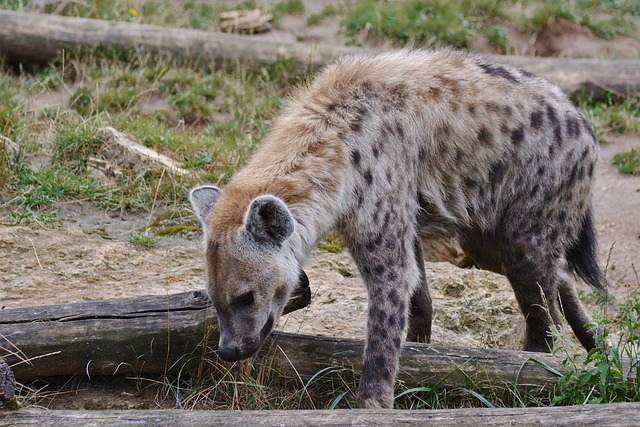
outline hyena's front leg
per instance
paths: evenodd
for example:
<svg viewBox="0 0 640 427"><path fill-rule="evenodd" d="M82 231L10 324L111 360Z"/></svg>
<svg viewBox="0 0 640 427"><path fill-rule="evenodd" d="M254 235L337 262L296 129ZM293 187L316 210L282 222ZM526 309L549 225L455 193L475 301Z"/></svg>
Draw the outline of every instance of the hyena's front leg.
<svg viewBox="0 0 640 427"><path fill-rule="evenodd" d="M407 336L407 341L429 343L431 336L432 318L433 312L431 299L426 278L422 245L420 237L416 237L414 243L414 252L416 263L420 272L420 280L411 299L411 305L409 317L409 324Z"/></svg>
<svg viewBox="0 0 640 427"><path fill-rule="evenodd" d="M358 248L353 248L352 253L362 273L368 292L368 309L367 338L364 353L362 371L357 399L358 406L364 408L393 408L394 383L398 368L402 337L408 319L410 296L419 276L415 260L412 239L403 240L400 236L389 233L384 236L380 234Z"/></svg>

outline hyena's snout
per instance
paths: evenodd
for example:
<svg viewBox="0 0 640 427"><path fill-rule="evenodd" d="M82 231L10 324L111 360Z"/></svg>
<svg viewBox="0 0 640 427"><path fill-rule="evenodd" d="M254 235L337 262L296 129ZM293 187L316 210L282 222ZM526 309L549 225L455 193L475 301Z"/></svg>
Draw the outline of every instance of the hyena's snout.
<svg viewBox="0 0 640 427"><path fill-rule="evenodd" d="M269 316L268 320L260 330L259 334L254 336L250 334L242 333L237 333L231 328L227 328L223 325L225 322L220 321L220 337L218 347L218 353L219 357L228 362L233 362L245 359L250 357L257 353L260 348L273 329L274 325L274 320L273 316Z"/></svg>

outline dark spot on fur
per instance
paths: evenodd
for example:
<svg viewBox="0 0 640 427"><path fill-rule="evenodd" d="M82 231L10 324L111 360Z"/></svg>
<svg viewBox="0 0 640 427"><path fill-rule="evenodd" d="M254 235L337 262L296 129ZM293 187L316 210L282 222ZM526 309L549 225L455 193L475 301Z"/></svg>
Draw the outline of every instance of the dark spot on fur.
<svg viewBox="0 0 640 427"><path fill-rule="evenodd" d="M552 126L557 127L559 124L555 109L550 105L547 104L546 107L547 113L547 117Z"/></svg>
<svg viewBox="0 0 640 427"><path fill-rule="evenodd" d="M493 102L487 102L485 105L486 109L491 112L498 113L502 112L501 111L501 109L499 105Z"/></svg>
<svg viewBox="0 0 640 427"><path fill-rule="evenodd" d="M376 146L374 146L372 151L374 156L376 159L379 158L380 153L378 147Z"/></svg>
<svg viewBox="0 0 640 427"><path fill-rule="evenodd" d="M586 158L590 151L588 147L584 149L581 155L580 160L582 162L584 162Z"/></svg>
<svg viewBox="0 0 640 427"><path fill-rule="evenodd" d="M509 117L510 116L512 115L513 111L512 107L508 105L505 105L503 108L505 116Z"/></svg>
<svg viewBox="0 0 640 427"><path fill-rule="evenodd" d="M596 145L597 143L597 139L591 127L586 119L580 113L578 117L584 127L592 138L592 140Z"/></svg>
<svg viewBox="0 0 640 427"><path fill-rule="evenodd" d="M493 141L492 140L492 136L491 132L484 127L481 127L477 134L477 137L478 141L486 145L491 145Z"/></svg>
<svg viewBox="0 0 640 427"><path fill-rule="evenodd" d="M583 164L580 164L578 171L578 175L577 177L578 181L582 181L584 177L585 173L585 169Z"/></svg>
<svg viewBox="0 0 640 427"><path fill-rule="evenodd" d="M506 123L501 123L500 128L501 132L503 135L507 135L511 133L511 131L509 127Z"/></svg>
<svg viewBox="0 0 640 427"><path fill-rule="evenodd" d="M369 253L373 251L381 244L383 239L383 235L379 232L377 235L366 244L366 249Z"/></svg>
<svg viewBox="0 0 640 427"><path fill-rule="evenodd" d="M536 183L532 189L531 192L531 196L534 197L536 196L540 188L540 187L539 183Z"/></svg>
<svg viewBox="0 0 640 427"><path fill-rule="evenodd" d="M395 314L391 313L389 315L388 314L387 323L390 329L395 329L397 324L397 320Z"/></svg>
<svg viewBox="0 0 640 427"><path fill-rule="evenodd" d="M524 139L524 128L520 127L515 129L511 132L511 140L512 144L517 145L521 144Z"/></svg>
<svg viewBox="0 0 640 427"><path fill-rule="evenodd" d="M394 288L390 290L388 296L390 302L394 307L398 305L400 301L399 295L397 290Z"/></svg>
<svg viewBox="0 0 640 427"><path fill-rule="evenodd" d="M351 158L352 162L355 166L359 166L361 159L361 155L359 151L360 150L355 150L351 151Z"/></svg>
<svg viewBox="0 0 640 427"><path fill-rule="evenodd" d="M554 128L554 140L553 145L556 147L560 147L562 144L562 129L560 124L558 123Z"/></svg>
<svg viewBox="0 0 640 427"><path fill-rule="evenodd" d="M543 123L543 113L540 111L536 111L531 113L530 118L530 124L531 128L537 131L538 130L542 127Z"/></svg>
<svg viewBox="0 0 640 427"><path fill-rule="evenodd" d="M472 104L469 104L467 107L467 108L469 112L472 116L475 116L476 112L476 105Z"/></svg>
<svg viewBox="0 0 640 427"><path fill-rule="evenodd" d="M435 86L428 88L428 93L430 94L433 99L439 99L442 95L442 91L439 87Z"/></svg>
<svg viewBox="0 0 640 427"><path fill-rule="evenodd" d="M361 119L360 117L356 117L349 125L350 129L355 133L359 133L361 129Z"/></svg>
<svg viewBox="0 0 640 427"><path fill-rule="evenodd" d="M519 80L512 75L506 68L500 65L494 64L490 64L480 63L479 65L483 70L486 74L496 77L500 77L505 79L513 83L519 83Z"/></svg>
<svg viewBox="0 0 640 427"><path fill-rule="evenodd" d="M400 122L397 122L396 125L396 129L397 135L401 138L399 139L404 139L404 130Z"/></svg>
<svg viewBox="0 0 640 427"><path fill-rule="evenodd" d="M395 337L394 340L393 345L394 343L394 348L397 350L401 348L401 338L399 337Z"/></svg>
<svg viewBox="0 0 640 427"><path fill-rule="evenodd" d="M397 245L395 240L393 239L387 239L385 242L385 246L389 251L394 252L396 249Z"/></svg>
<svg viewBox="0 0 640 427"><path fill-rule="evenodd" d="M591 178L593 177L594 169L594 163L592 163L589 165L588 174L589 178Z"/></svg>
<svg viewBox="0 0 640 427"><path fill-rule="evenodd" d="M571 117L566 118L566 123L567 133L569 137L579 137L581 132L580 127L580 123L577 118Z"/></svg>
<svg viewBox="0 0 640 427"><path fill-rule="evenodd" d="M402 310L397 313L396 314L397 324L399 325L399 329L404 329L404 328L406 324L406 317L404 313L404 310Z"/></svg>
<svg viewBox="0 0 640 427"><path fill-rule="evenodd" d="M367 169L363 174L363 178L364 177L367 184L367 185L371 185L373 181L373 177L372 174L371 169Z"/></svg>
<svg viewBox="0 0 640 427"><path fill-rule="evenodd" d="M531 78L535 77L535 75L525 70L521 69L519 69L520 73L525 77L527 77Z"/></svg>
<svg viewBox="0 0 640 427"><path fill-rule="evenodd" d="M567 213L564 211L560 211L560 212L558 215L558 222L562 225L564 225L565 222L567 217Z"/></svg>
<svg viewBox="0 0 640 427"><path fill-rule="evenodd" d="M545 193L544 202L546 204L550 204L554 198L554 192L550 190Z"/></svg>
<svg viewBox="0 0 640 427"><path fill-rule="evenodd" d="M441 126L436 130L436 134L440 140L450 137L451 132L451 127L447 124L445 124Z"/></svg>
<svg viewBox="0 0 640 427"><path fill-rule="evenodd" d="M472 178L468 176L464 176L463 179L463 184L467 189L471 189L475 187L477 184L477 182Z"/></svg>
<svg viewBox="0 0 640 427"><path fill-rule="evenodd" d="M382 276L386 270L386 266L382 264L379 264L374 267L373 272L376 276Z"/></svg>
<svg viewBox="0 0 640 427"><path fill-rule="evenodd" d="M537 176L540 177L544 176L545 172L545 168L544 165L540 165L537 170Z"/></svg>
<svg viewBox="0 0 640 427"><path fill-rule="evenodd" d="M571 189L575 187L577 178L578 178L578 165L577 163L573 165L568 181L566 182L567 188Z"/></svg>
<svg viewBox="0 0 640 427"><path fill-rule="evenodd" d="M395 271L391 270L392 271L388 271L388 272L384 278L387 281L391 282L395 282L397 279L397 274Z"/></svg>
<svg viewBox="0 0 640 427"><path fill-rule="evenodd" d="M496 182L502 180L503 177L505 172L505 165L501 161L497 161L493 163L492 163L490 167L489 178L491 182Z"/></svg>
<svg viewBox="0 0 640 427"><path fill-rule="evenodd" d="M386 228L384 229L388 228L391 214L391 212L387 211L385 214L383 222L383 226Z"/></svg>

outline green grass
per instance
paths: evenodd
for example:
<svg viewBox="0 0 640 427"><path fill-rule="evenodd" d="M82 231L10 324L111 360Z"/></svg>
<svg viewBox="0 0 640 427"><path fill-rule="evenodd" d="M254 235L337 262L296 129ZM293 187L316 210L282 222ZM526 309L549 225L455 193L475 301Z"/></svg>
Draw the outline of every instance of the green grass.
<svg viewBox="0 0 640 427"><path fill-rule="evenodd" d="M618 153L613 156L613 162L618 168L618 172L625 174L640 175L640 149L636 148L632 148L631 150L624 152Z"/></svg>
<svg viewBox="0 0 640 427"><path fill-rule="evenodd" d="M620 134L636 133L640 132L640 104L638 94L622 97L607 93L604 100L596 100L586 97L577 98L576 102L577 106L583 113L593 128L600 141L605 141L607 133Z"/></svg>
<svg viewBox="0 0 640 427"><path fill-rule="evenodd" d="M340 14L340 7L332 4L328 4L322 9L320 13L316 14L309 15L307 19L307 25L311 26L318 25L323 19L328 17L333 16Z"/></svg>
<svg viewBox="0 0 640 427"><path fill-rule="evenodd" d="M619 36L628 36L639 38L640 34L634 22L634 17L640 14L640 6L632 0L612 1L573 0L560 2L553 0L475 0L419 0L397 1L360 0L344 5L342 24L343 30L351 39L353 44L359 44L362 37L371 34L388 39L398 46L408 45L426 47L446 45L469 50L478 36L483 35L496 50L502 53L513 52L505 33L498 25L509 24L525 32L533 33L543 28L552 18L561 18L579 23L589 28L596 36L607 39ZM324 15L312 16L310 25L317 23Z"/></svg>
<svg viewBox="0 0 640 427"><path fill-rule="evenodd" d="M152 234L144 232L136 232L128 235L128 242L140 247L149 248L156 246L158 243L158 238Z"/></svg>

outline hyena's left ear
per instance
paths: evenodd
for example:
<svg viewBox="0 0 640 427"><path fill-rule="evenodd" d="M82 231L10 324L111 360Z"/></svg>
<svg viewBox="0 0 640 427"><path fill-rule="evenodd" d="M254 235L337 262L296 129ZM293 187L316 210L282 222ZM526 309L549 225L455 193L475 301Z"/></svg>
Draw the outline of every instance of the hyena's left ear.
<svg viewBox="0 0 640 427"><path fill-rule="evenodd" d="M189 195L190 201L196 213L202 224L204 230L206 227L209 214L213 206L220 195L221 191L218 187L205 185L192 189Z"/></svg>
<svg viewBox="0 0 640 427"><path fill-rule="evenodd" d="M275 246L279 247L290 237L294 230L295 221L291 213L284 202L275 196L268 195L264 195L256 198L252 201L245 218L244 224L244 228L249 237L260 245Z"/></svg>

